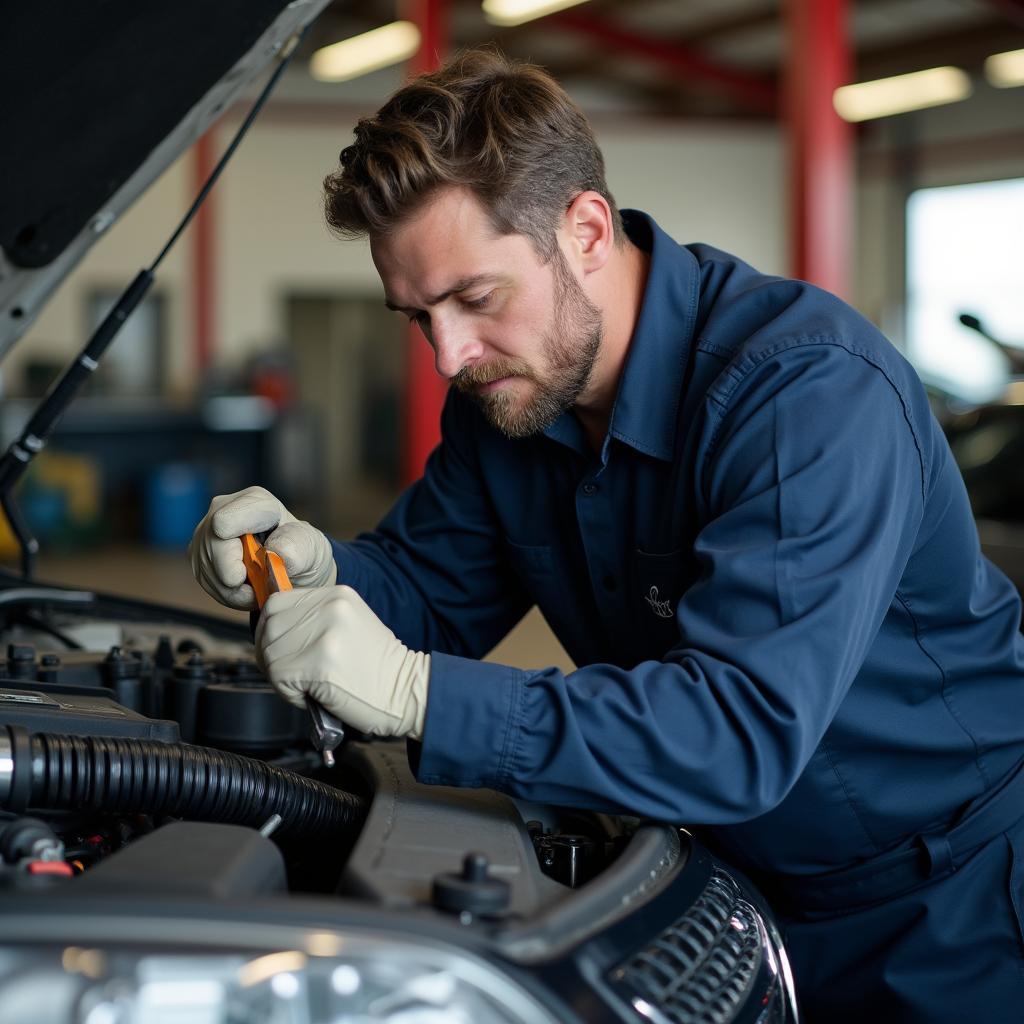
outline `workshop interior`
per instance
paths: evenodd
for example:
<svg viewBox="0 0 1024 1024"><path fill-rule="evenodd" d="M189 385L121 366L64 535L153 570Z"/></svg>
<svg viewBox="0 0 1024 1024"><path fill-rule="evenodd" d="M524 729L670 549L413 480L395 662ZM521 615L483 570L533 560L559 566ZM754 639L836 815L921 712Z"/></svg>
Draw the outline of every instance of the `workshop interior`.
<svg viewBox="0 0 1024 1024"><path fill-rule="evenodd" d="M498 1022L651 1021L779 1024L798 1020L798 992L771 909L753 884L677 824L525 803L487 789L456 790L417 783L402 744L348 734L329 713L283 702L255 662L250 614L222 608L195 583L185 549L212 499L258 483L331 536L349 538L375 525L437 445L445 387L419 332L388 308L365 241L335 239L324 224L321 187L358 121L409 79L462 48L489 45L549 69L592 121L619 205L643 205L675 239L716 244L766 272L807 280L839 295L880 328L917 370L964 478L985 553L1021 590L1024 578L1024 7L1016 0L254 0L68 5L43 2L6 11L0 38L0 504L0 1022ZM506 665L574 667L536 608L488 656ZM251 537L250 579L273 573L271 553Z"/></svg>

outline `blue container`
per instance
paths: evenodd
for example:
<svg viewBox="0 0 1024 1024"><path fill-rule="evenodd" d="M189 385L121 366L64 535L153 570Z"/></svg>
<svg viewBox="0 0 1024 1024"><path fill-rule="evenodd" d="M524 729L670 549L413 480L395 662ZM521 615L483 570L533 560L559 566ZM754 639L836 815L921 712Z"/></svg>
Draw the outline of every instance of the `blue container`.
<svg viewBox="0 0 1024 1024"><path fill-rule="evenodd" d="M202 471L185 463L171 463L155 467L146 478L144 487L143 532L145 541L153 546L180 549L186 547L199 520L206 514L211 497L208 483Z"/></svg>
<svg viewBox="0 0 1024 1024"><path fill-rule="evenodd" d="M60 533L67 527L67 502L65 493L57 488L34 482L31 487L27 487L24 494L19 500L21 509L33 532L40 539L46 541L58 540Z"/></svg>

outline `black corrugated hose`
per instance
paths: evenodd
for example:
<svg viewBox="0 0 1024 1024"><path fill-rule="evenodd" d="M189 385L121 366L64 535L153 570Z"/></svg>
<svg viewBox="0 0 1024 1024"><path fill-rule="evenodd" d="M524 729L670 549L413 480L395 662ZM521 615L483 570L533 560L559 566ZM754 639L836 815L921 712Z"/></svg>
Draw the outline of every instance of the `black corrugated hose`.
<svg viewBox="0 0 1024 1024"><path fill-rule="evenodd" d="M261 827L275 812L283 818L279 831L283 835L318 835L348 832L359 826L365 816L365 802L359 797L289 771L234 753L180 743L42 733L31 734L21 726L7 726L11 747L10 774L5 780L0 772L0 808L18 813L31 809L93 809L105 812L165 815L196 821L212 821Z"/></svg>

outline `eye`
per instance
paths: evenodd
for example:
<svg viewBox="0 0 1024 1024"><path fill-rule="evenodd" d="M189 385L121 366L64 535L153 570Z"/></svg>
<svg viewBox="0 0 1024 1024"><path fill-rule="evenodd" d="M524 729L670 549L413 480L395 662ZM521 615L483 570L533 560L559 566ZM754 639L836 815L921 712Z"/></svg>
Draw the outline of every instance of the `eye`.
<svg viewBox="0 0 1024 1024"><path fill-rule="evenodd" d="M474 299L464 299L464 305L471 309L477 310L481 310L487 307L490 303L494 294L493 291Z"/></svg>

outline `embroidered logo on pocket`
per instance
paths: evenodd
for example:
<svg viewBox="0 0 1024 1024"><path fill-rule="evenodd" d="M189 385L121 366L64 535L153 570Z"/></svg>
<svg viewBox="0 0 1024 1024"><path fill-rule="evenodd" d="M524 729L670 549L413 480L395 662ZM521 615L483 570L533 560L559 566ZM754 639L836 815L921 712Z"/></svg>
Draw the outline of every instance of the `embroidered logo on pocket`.
<svg viewBox="0 0 1024 1024"><path fill-rule="evenodd" d="M648 594L644 598L657 616L664 618L673 618L673 613L669 601L659 599L659 592L657 586L651 586Z"/></svg>

